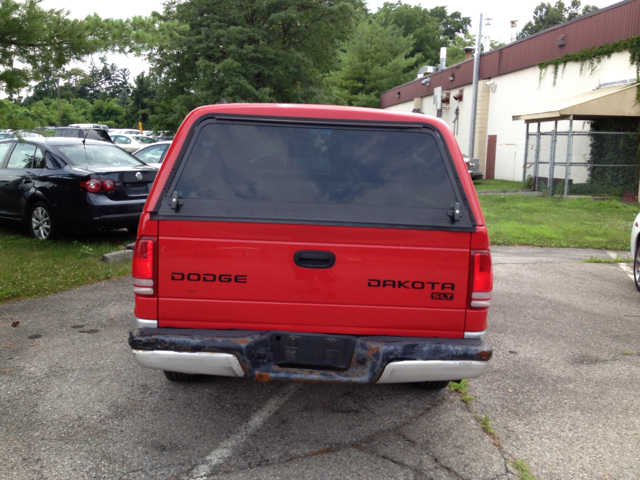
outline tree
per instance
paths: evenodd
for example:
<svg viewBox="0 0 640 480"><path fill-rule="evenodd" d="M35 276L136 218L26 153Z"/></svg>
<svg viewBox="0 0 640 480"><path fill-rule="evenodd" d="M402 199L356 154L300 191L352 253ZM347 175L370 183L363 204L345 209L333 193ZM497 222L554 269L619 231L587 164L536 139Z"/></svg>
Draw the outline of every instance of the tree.
<svg viewBox="0 0 640 480"><path fill-rule="evenodd" d="M460 12L447 13L446 7L436 7L430 10L421 7L404 4L400 2L394 3L386 2L373 16L379 19L383 26L394 25L400 28L402 34L406 37L411 35L415 41L409 56L422 56L418 61L428 65L438 65L440 61L440 48L454 45L458 36L466 34L471 23L470 17L461 17Z"/></svg>
<svg viewBox="0 0 640 480"><path fill-rule="evenodd" d="M322 74L334 68L337 56L336 42L346 39L353 29L355 12L365 7L361 0L192 0L188 2L173 0L166 4L161 20L188 25L189 30L159 46L150 58L153 73L158 77L160 101L157 110L158 129L175 130L188 112L196 106L217 102L221 98L234 102L316 102L322 93Z"/></svg>
<svg viewBox="0 0 640 480"><path fill-rule="evenodd" d="M83 20L69 19L65 10L46 10L40 7L41 0L1 0L0 5L0 85L10 94L28 85L30 81L38 77L54 78L71 60L79 60L87 55L102 51L114 51L137 54L156 45L175 34L175 24L160 23L157 17L136 17L127 20L115 19L102 19L96 15L88 16Z"/></svg>
<svg viewBox="0 0 640 480"><path fill-rule="evenodd" d="M114 64L108 65L105 58L100 58L100 65L96 65L94 61L91 61L89 70L86 75L91 80L82 85L82 90L78 92L78 98L84 98L91 101L101 98L104 99L108 98L110 99L117 98L123 90L130 94L129 78L130 72L127 68L119 68Z"/></svg>
<svg viewBox="0 0 640 480"><path fill-rule="evenodd" d="M380 107L380 94L386 90L408 81L413 77L412 73L403 73L412 71L416 63L421 56L410 56L413 48L414 42L412 36L404 37L400 28L394 25L383 26L377 17L362 19L350 40L345 43L344 48L340 55L341 68L329 75L328 82L334 86L334 94L348 105L372 107Z"/></svg>
<svg viewBox="0 0 640 480"><path fill-rule="evenodd" d="M431 65L439 65L439 51L442 44L439 21L430 14L428 9L424 9L420 6L414 6L406 4L386 2L373 16L379 23L383 27L393 26L397 27L402 35L413 39L413 44L408 56L419 56L418 61Z"/></svg>
<svg viewBox="0 0 640 480"><path fill-rule="evenodd" d="M570 5L566 7L562 0L558 0L553 6L549 3L541 2L534 10L533 19L525 24L522 30L518 33L517 38L520 39L560 24L574 19L599 9L595 6L586 5L580 10L581 4L580 0L572 0Z"/></svg>
<svg viewBox="0 0 640 480"><path fill-rule="evenodd" d="M125 105L124 122L127 127L137 127L137 122L142 122L145 129L155 129L155 123L153 117L155 113L157 86L153 78L142 72L135 79L135 84L128 98L128 105Z"/></svg>
<svg viewBox="0 0 640 480"><path fill-rule="evenodd" d="M457 11L450 14L447 13L447 7L441 6L429 10L430 15L438 20L440 25L440 31L441 39L448 39L449 42L453 43L456 35L464 35L467 33L471 23L470 17L462 17L461 13Z"/></svg>

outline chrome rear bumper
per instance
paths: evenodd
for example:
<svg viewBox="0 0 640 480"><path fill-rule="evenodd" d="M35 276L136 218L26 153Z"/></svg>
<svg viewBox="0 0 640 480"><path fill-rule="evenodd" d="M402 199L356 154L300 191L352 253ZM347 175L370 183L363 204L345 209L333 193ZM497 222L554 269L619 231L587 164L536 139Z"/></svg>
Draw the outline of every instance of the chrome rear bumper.
<svg viewBox="0 0 640 480"><path fill-rule="evenodd" d="M166 371L179 372L189 374L198 374L219 376L240 377L244 377L244 372L237 358L233 354L219 353L191 352L157 351L134 350L132 352L137 363L144 367Z"/></svg>
<svg viewBox="0 0 640 480"><path fill-rule="evenodd" d="M242 377L259 381L286 381L320 383L402 383L455 380L478 377L485 371L492 354L491 346L482 338L439 338L336 335L297 332L155 328L142 328L131 333L129 340L136 361L143 367L182 373Z"/></svg>
<svg viewBox="0 0 640 480"><path fill-rule="evenodd" d="M385 368L380 378L376 383L380 384L393 383L412 383L430 381L446 381L476 378L483 374L488 366L488 362L484 361L470 361L408 360L406 361L397 361L389 363Z"/></svg>

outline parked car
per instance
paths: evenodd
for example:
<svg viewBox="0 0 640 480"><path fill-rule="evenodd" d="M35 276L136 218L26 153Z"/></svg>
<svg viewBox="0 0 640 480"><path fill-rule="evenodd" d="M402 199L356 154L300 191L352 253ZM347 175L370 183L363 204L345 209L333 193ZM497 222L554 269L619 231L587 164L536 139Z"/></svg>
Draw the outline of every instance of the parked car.
<svg viewBox="0 0 640 480"><path fill-rule="evenodd" d="M108 132L102 128L86 127L69 126L67 127L46 127L43 131L44 135L50 137L62 137L86 139L93 140L97 140L105 142L113 143L113 142Z"/></svg>
<svg viewBox="0 0 640 480"><path fill-rule="evenodd" d="M427 389L442 389L451 381L481 376L493 352L485 337L493 282L489 237L477 196L454 136L445 124L432 117L353 107L259 104L225 104L200 107L186 116L153 186L140 221L132 266L136 329L128 337L135 359L142 366L162 370L170 381L193 381L197 374L230 376L266 381L278 380L320 383L419 383Z"/></svg>
<svg viewBox="0 0 640 480"><path fill-rule="evenodd" d="M640 291L640 214L638 214L632 226L631 234L630 251L633 259L634 279L637 290Z"/></svg>
<svg viewBox="0 0 640 480"><path fill-rule="evenodd" d="M136 129L111 129L110 132L111 135L141 135L141 134L140 130Z"/></svg>
<svg viewBox="0 0 640 480"><path fill-rule="evenodd" d="M112 136L113 142L115 145L130 153L134 152L145 146L157 142L153 138L141 135L130 135L116 134Z"/></svg>
<svg viewBox="0 0 640 480"><path fill-rule="evenodd" d="M157 142L142 148L134 152L133 155L140 160L159 169L172 142L170 141L159 141Z"/></svg>
<svg viewBox="0 0 640 480"><path fill-rule="evenodd" d="M95 129L99 129L107 131L109 131L109 129L108 125L102 124L77 123L79 124L69 124L70 127L90 128Z"/></svg>
<svg viewBox="0 0 640 480"><path fill-rule="evenodd" d="M42 133L36 131L28 130L6 130L1 132L0 133L0 140L11 138L36 137L43 137Z"/></svg>
<svg viewBox="0 0 640 480"><path fill-rule="evenodd" d="M468 172L472 179L473 180L479 180L483 178L483 173L481 167L480 160L473 158L470 159L466 154L462 154L465 163L467 167Z"/></svg>
<svg viewBox="0 0 640 480"><path fill-rule="evenodd" d="M169 141L173 139L175 135L170 132L166 131L155 131L147 130L142 133L146 136L148 136L157 140L158 141Z"/></svg>
<svg viewBox="0 0 640 480"><path fill-rule="evenodd" d="M64 137L24 137L21 142L15 139L0 141L0 219L26 223L32 236L42 240L53 239L65 231L87 231L103 228L127 228L134 232L151 185L158 171L122 150L106 142Z"/></svg>

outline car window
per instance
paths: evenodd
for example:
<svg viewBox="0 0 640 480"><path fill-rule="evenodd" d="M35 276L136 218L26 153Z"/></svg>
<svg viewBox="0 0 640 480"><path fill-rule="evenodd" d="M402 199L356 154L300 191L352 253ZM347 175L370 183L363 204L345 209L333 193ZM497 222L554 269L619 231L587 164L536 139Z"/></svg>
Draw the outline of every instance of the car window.
<svg viewBox="0 0 640 480"><path fill-rule="evenodd" d="M154 139L149 137L141 136L134 136L134 139L140 143L143 144L149 144L154 143L157 141Z"/></svg>
<svg viewBox="0 0 640 480"><path fill-rule="evenodd" d="M34 156L32 168L36 168L40 169L44 168L45 164L45 159L43 151L40 148L36 147L36 150Z"/></svg>
<svg viewBox="0 0 640 480"><path fill-rule="evenodd" d="M2 142L4 143L0 143L0 166L1 168L4 159L8 151L14 143L10 142Z"/></svg>
<svg viewBox="0 0 640 480"><path fill-rule="evenodd" d="M94 144L88 145L66 145L55 148L57 150L73 164L77 166L105 167L114 166L128 166L139 167L145 165L144 163L117 147L105 143L104 145L98 145Z"/></svg>
<svg viewBox="0 0 640 480"><path fill-rule="evenodd" d="M72 128L74 129L69 128L71 129L65 129L63 132L62 136L65 137L79 138L83 138L84 134L84 132L80 129Z"/></svg>
<svg viewBox="0 0 640 480"><path fill-rule="evenodd" d="M30 168L33 164L36 152L36 148L34 145L23 143L18 143L11 154L6 169L23 169Z"/></svg>
<svg viewBox="0 0 640 480"><path fill-rule="evenodd" d="M169 145L163 144L165 145L155 145L147 147L140 151L136 152L135 156L141 160L147 163L161 163L162 158L164 153Z"/></svg>
<svg viewBox="0 0 640 480"><path fill-rule="evenodd" d="M90 139L103 141L107 141L111 142L111 139L106 131L99 129L88 129L87 132L87 136L86 138Z"/></svg>

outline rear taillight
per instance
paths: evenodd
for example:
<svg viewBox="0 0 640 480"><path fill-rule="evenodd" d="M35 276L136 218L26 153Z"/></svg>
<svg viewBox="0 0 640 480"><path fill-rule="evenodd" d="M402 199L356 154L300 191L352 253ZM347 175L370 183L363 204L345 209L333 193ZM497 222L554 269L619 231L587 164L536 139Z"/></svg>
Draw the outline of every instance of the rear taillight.
<svg viewBox="0 0 640 480"><path fill-rule="evenodd" d="M132 268L133 284L134 293L138 295L151 296L155 294L154 288L155 274L155 256L154 239L146 237L140 237L136 242L134 249Z"/></svg>
<svg viewBox="0 0 640 480"><path fill-rule="evenodd" d="M80 181L80 188L85 190L91 193L97 193L101 191L112 191L116 190L116 186L114 181L110 179L91 178L90 180Z"/></svg>
<svg viewBox="0 0 640 480"><path fill-rule="evenodd" d="M471 256L472 271L470 305L471 308L488 308L492 297L493 278L492 271L492 263L490 251L472 251Z"/></svg>

